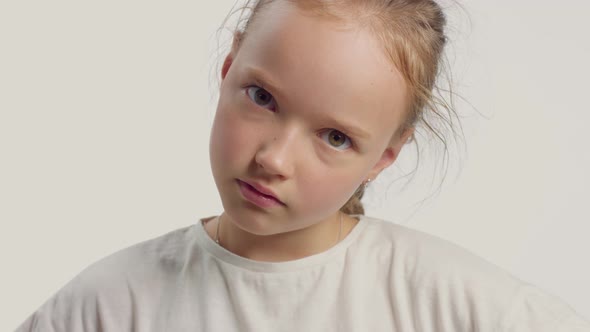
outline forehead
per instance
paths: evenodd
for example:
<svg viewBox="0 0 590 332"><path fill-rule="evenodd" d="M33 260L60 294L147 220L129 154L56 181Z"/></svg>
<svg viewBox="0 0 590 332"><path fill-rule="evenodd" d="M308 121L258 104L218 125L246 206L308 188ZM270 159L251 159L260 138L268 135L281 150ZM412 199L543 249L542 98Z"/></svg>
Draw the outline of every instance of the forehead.
<svg viewBox="0 0 590 332"><path fill-rule="evenodd" d="M259 13L249 30L236 58L235 64L244 69L255 68L271 80L279 91L275 96L286 107L293 106L311 113L319 112L358 122L370 131L380 131L392 133L392 128L399 126L405 107L405 84L401 75L388 59L374 36L367 30L357 26L312 15L299 9L288 1L275 1Z"/></svg>

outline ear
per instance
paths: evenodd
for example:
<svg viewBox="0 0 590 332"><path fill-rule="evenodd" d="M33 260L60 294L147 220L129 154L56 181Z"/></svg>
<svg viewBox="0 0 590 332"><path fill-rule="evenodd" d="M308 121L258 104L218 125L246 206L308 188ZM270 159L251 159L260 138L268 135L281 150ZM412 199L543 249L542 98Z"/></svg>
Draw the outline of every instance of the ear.
<svg viewBox="0 0 590 332"><path fill-rule="evenodd" d="M242 33L240 32L235 32L234 35L232 43L231 51L230 52L226 57L223 63L223 65L221 71L221 75L222 81L224 80L234 60L242 38Z"/></svg>
<svg viewBox="0 0 590 332"><path fill-rule="evenodd" d="M401 136L397 140L393 140L392 144L391 144L385 149L380 158L371 170L368 175L369 179L373 180L386 168L393 164L397 158L402 148L408 141L410 137L414 134L415 129L414 127L410 127L405 129Z"/></svg>

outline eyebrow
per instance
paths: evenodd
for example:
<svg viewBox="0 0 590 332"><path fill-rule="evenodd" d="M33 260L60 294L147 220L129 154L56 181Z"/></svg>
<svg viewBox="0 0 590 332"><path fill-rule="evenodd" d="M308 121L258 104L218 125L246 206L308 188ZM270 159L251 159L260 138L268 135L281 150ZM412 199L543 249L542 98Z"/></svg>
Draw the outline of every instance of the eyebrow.
<svg viewBox="0 0 590 332"><path fill-rule="evenodd" d="M347 123L343 121L340 121L329 116L323 115L325 121L330 123L334 123L337 130L342 130L346 134L357 138L364 139L368 139L372 136L368 132L361 128L351 123ZM276 84L260 69L255 67L249 66L247 69L248 73L252 75L259 85L266 90L268 90L274 95L282 96L283 95L277 84Z"/></svg>

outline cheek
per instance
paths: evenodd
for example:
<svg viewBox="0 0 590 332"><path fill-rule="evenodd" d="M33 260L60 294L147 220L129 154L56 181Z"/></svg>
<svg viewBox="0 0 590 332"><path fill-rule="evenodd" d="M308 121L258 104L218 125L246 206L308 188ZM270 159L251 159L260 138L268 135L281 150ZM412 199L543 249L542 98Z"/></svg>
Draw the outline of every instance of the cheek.
<svg viewBox="0 0 590 332"><path fill-rule="evenodd" d="M357 178L361 179L361 173L354 170L349 169L345 171L320 173L315 176L309 176L300 182L300 188L301 196L305 201L300 203L311 211L316 211L320 218L342 207L348 200L352 194L357 188Z"/></svg>
<svg viewBox="0 0 590 332"><path fill-rule="evenodd" d="M232 115L230 109L226 109L219 107L217 111L212 129L210 140L210 147L211 159L220 165L229 165L241 163L246 159L250 157L249 150L255 147L255 138L248 126L245 126L238 116Z"/></svg>
<svg viewBox="0 0 590 332"><path fill-rule="evenodd" d="M231 163L235 157L237 159L236 153L239 149L236 145L239 140L239 132L235 131L231 122L224 118L224 116L220 115L218 110L212 130L210 145L210 148L212 159L219 163Z"/></svg>

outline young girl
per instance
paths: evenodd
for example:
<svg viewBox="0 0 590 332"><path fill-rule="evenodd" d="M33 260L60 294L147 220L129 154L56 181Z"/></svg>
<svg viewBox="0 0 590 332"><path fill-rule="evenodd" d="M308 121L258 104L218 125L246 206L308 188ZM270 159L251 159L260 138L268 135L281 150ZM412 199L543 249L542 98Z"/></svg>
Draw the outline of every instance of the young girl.
<svg viewBox="0 0 590 332"><path fill-rule="evenodd" d="M451 331L590 331L590 325L566 304L464 250L438 238L385 221L364 216L360 201L365 187L394 162L428 112L437 112L432 95L446 38L443 30L445 18L439 6L431 0L397 1L262 0L244 5L252 9L242 28L236 31L231 50L222 64L220 96L210 141L211 168L225 210L220 215L206 218L193 225L122 250L90 266L58 292L20 326L17 331Z"/></svg>

